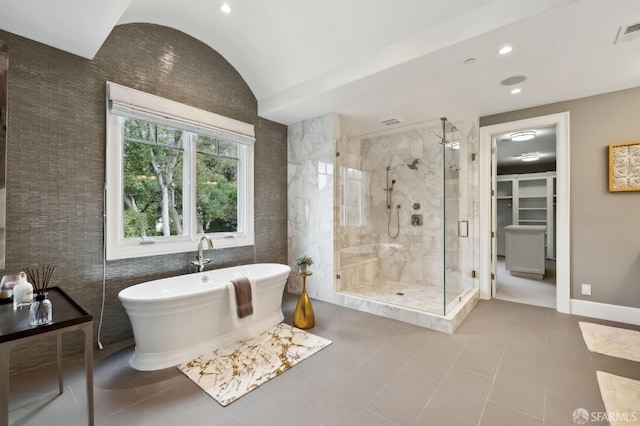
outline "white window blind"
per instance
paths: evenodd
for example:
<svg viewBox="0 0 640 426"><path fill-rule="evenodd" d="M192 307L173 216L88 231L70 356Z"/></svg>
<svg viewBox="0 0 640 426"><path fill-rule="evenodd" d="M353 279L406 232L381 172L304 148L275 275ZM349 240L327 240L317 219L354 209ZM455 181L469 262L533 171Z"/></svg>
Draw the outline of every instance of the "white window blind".
<svg viewBox="0 0 640 426"><path fill-rule="evenodd" d="M108 108L111 113L120 116L145 120L169 127L220 138L247 145L253 145L255 141L254 125L237 120L150 94L111 82L107 82L107 94Z"/></svg>

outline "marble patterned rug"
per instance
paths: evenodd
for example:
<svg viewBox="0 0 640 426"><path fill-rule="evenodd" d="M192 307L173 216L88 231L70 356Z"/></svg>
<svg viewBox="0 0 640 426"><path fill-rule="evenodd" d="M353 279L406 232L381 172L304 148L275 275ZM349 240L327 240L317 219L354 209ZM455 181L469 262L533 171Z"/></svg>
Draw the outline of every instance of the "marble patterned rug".
<svg viewBox="0 0 640 426"><path fill-rule="evenodd" d="M585 322L579 322L583 337L587 346L590 351L625 359L640 362L640 332L633 330L626 329Z"/></svg>
<svg viewBox="0 0 640 426"><path fill-rule="evenodd" d="M281 323L263 332L256 337L240 341L226 347L214 350L186 363L179 365L177 368L224 407L239 398L331 344L331 341L286 324Z"/></svg>
<svg viewBox="0 0 640 426"><path fill-rule="evenodd" d="M640 424L640 381L618 376L601 371L597 371L598 382L609 422L611 426L615 426L636 425Z"/></svg>

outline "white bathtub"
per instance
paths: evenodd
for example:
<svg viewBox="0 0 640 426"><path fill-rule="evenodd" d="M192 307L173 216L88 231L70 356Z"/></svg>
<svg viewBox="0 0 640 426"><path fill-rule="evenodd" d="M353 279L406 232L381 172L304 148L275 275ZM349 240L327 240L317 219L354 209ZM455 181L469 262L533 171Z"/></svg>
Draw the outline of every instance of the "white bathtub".
<svg viewBox="0 0 640 426"><path fill-rule="evenodd" d="M283 314L281 308L284 286L291 270L289 266L278 264L255 264L226 268L146 282L132 286L121 291L118 296L131 321L136 345L131 364L134 369L148 371L170 367L187 361L210 349L224 346L240 339L251 337L283 321ZM254 312L251 318L232 319L227 284L231 279L243 276L250 278L255 284L253 303Z"/></svg>

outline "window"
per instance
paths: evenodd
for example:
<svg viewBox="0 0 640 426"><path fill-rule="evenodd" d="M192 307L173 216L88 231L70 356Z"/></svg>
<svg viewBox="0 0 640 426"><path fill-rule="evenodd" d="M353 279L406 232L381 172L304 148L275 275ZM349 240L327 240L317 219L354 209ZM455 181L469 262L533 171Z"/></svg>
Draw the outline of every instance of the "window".
<svg viewBox="0 0 640 426"><path fill-rule="evenodd" d="M111 83L107 83L107 174L106 178L107 206L106 236L108 260L189 251L195 251L197 241L202 233L213 239L215 248L249 245L253 245L253 126Z"/></svg>

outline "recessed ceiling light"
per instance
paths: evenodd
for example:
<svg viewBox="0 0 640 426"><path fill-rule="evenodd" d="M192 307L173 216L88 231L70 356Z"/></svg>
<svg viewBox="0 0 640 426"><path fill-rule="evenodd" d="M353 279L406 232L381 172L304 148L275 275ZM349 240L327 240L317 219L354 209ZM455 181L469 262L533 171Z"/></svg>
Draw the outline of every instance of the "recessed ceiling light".
<svg viewBox="0 0 640 426"><path fill-rule="evenodd" d="M522 92L522 89L520 88L515 88L510 91L510 93L513 95L518 94Z"/></svg>
<svg viewBox="0 0 640 426"><path fill-rule="evenodd" d="M529 153L523 153L521 156L521 160L525 162L536 161L540 159L540 154L537 152L531 152Z"/></svg>
<svg viewBox="0 0 640 426"><path fill-rule="evenodd" d="M511 52L513 49L511 46L507 45L506 45L502 47L497 52L501 55L505 55Z"/></svg>
<svg viewBox="0 0 640 426"><path fill-rule="evenodd" d="M522 131L520 132L516 132L510 135L510 140L513 141L517 142L530 140L536 137L536 132L534 131Z"/></svg>
<svg viewBox="0 0 640 426"><path fill-rule="evenodd" d="M227 3L223 3L220 7L220 9L223 13L228 14L231 12L231 8L229 4Z"/></svg>

